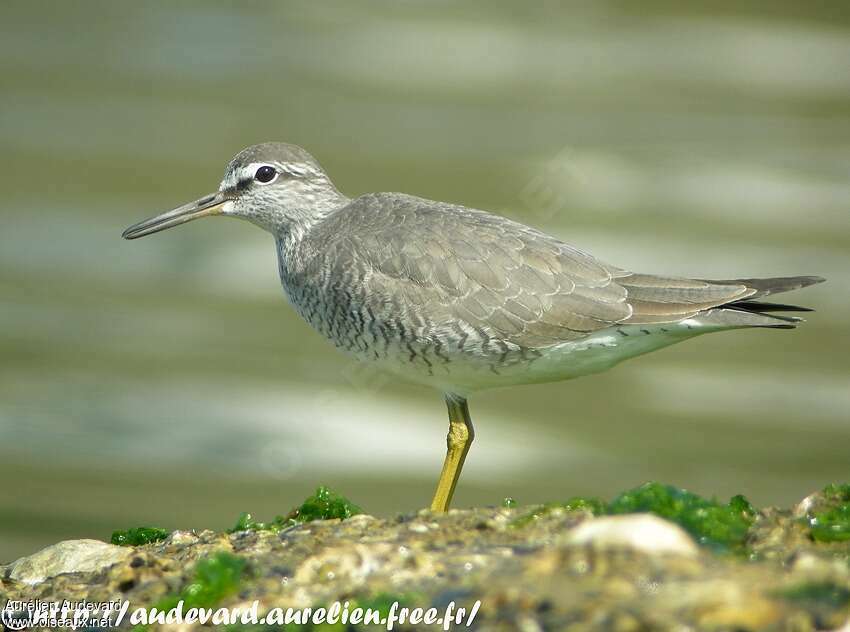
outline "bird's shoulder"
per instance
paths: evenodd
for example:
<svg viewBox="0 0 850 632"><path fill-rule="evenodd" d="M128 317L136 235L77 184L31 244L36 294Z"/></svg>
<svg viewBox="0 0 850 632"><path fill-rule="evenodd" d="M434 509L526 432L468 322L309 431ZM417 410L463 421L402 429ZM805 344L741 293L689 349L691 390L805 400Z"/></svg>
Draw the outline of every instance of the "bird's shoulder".
<svg viewBox="0 0 850 632"><path fill-rule="evenodd" d="M591 283L608 283L620 271L581 250L539 230L503 216L458 204L437 201L402 193L386 192L366 194L354 199L331 215L323 224L321 234L316 236L326 244L348 244L370 259L379 254L418 258L453 259L486 263L489 267L510 266L511 262L535 267L540 271L555 275L566 274Z"/></svg>
<svg viewBox="0 0 850 632"><path fill-rule="evenodd" d="M341 236L354 235L360 237L379 234L385 237L419 225L435 228L445 225L461 226L487 220L488 216L494 219L508 221L486 212L461 205L427 199L404 193L390 192L367 193L353 199L330 215L323 223L326 232L333 232Z"/></svg>

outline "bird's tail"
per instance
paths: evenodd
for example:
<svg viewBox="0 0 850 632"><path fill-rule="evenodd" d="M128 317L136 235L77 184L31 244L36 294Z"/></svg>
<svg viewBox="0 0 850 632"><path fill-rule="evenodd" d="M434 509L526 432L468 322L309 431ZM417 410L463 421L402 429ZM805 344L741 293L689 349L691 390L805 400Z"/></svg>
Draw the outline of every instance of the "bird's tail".
<svg viewBox="0 0 850 632"><path fill-rule="evenodd" d="M711 311L713 318L731 326L749 327L794 328L796 324L803 321L801 317L775 313L779 312L812 312L811 308L790 304L769 302L757 300L771 295L798 289L826 281L820 276L798 276L753 279L715 280L705 280L710 283L727 285L734 284L744 285L756 291L746 298L719 306Z"/></svg>
<svg viewBox="0 0 850 632"><path fill-rule="evenodd" d="M798 276L794 277L782 277L747 279L721 280L704 280L709 283L724 285L745 285L749 288L757 291L748 297L747 300L758 299L771 295L790 291L814 285L825 281L824 277L814 276Z"/></svg>

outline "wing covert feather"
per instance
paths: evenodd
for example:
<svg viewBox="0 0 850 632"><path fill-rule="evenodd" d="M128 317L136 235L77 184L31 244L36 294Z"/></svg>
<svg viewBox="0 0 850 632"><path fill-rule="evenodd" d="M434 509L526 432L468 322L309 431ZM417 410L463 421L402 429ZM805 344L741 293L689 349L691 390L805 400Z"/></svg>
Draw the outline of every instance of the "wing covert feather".
<svg viewBox="0 0 850 632"><path fill-rule="evenodd" d="M426 323L421 335L454 322L516 347L539 348L579 338L614 325L677 321L714 306L742 298L752 293L745 285L718 285L701 281L637 274L610 266L577 249L535 229L489 213L400 194L362 195L324 223L318 236L335 255L324 261L356 262L345 271L357 275L364 288L363 299L379 306L392 305Z"/></svg>

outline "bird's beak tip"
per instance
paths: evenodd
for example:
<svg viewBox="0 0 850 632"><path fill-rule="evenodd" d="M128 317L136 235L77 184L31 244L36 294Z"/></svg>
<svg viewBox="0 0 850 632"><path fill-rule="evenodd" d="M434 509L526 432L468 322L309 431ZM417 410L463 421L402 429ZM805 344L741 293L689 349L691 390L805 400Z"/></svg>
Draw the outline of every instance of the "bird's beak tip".
<svg viewBox="0 0 850 632"><path fill-rule="evenodd" d="M175 209L135 224L123 231L122 238L132 240L164 230L202 217L221 214L223 205L228 201L225 195L219 192L205 197Z"/></svg>

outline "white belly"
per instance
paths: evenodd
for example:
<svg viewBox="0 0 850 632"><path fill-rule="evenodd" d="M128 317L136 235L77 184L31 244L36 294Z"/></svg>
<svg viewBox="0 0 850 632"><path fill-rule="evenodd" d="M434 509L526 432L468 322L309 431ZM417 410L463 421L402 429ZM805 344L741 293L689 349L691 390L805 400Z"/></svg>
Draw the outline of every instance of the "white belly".
<svg viewBox="0 0 850 632"><path fill-rule="evenodd" d="M604 371L624 360L644 354L722 327L702 323L697 319L689 319L678 323L658 325L624 325L601 330L579 341L566 342L538 350L539 356L533 359L500 365L484 359L453 357L449 363L428 367L427 373L422 367L408 362L402 357L390 357L379 363L381 368L410 380L459 394L490 388L521 384L561 381Z"/></svg>

